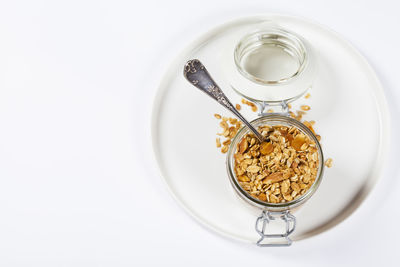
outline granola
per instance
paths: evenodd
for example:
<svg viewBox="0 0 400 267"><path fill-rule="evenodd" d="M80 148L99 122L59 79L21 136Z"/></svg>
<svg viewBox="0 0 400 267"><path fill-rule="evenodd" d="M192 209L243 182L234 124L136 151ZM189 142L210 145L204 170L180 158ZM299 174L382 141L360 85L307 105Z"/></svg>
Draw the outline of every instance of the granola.
<svg viewBox="0 0 400 267"><path fill-rule="evenodd" d="M259 109L257 107L253 102L243 99L241 101L242 103L247 105L251 107L252 111L255 112Z"/></svg>
<svg viewBox="0 0 400 267"><path fill-rule="evenodd" d="M325 162L325 166L329 168L331 168L333 165L333 160L330 158L328 158Z"/></svg>
<svg viewBox="0 0 400 267"><path fill-rule="evenodd" d="M220 138L216 138L216 147L219 148L221 147L221 143Z"/></svg>
<svg viewBox="0 0 400 267"><path fill-rule="evenodd" d="M262 201L272 203L283 203L291 201L306 193L315 181L318 172L319 160L319 156L315 142L295 127L279 126L270 126L266 125L259 129L262 134L267 137L267 141L260 144L253 134L247 134L240 142L237 146L234 156L235 161L234 168L235 173L241 187L254 197ZM217 135L227 138L222 143L219 137L216 142L218 148L220 148L222 153L226 153L233 139L242 125L237 119L224 117L218 114L214 114L216 118L221 120L220 125L223 131ZM299 110L292 112L292 106L288 104L289 112L290 116L301 122L313 132L319 142L322 138L314 131L315 121L302 121L303 117L311 108L307 105L301 105ZM257 106L252 102L242 99L242 103L251 107L253 111L257 111ZM323 164L329 168L332 167L333 160L329 158ZM237 103L235 107L239 110L242 107ZM308 99L311 94L307 94L304 98ZM267 112L274 112L270 108Z"/></svg>
<svg viewBox="0 0 400 267"><path fill-rule="evenodd" d="M304 111L309 111L311 109L310 106L306 105L302 105L300 108Z"/></svg>
<svg viewBox="0 0 400 267"><path fill-rule="evenodd" d="M235 136L238 131L242 126L242 123L235 118L231 118L223 117L219 114L214 114L214 117L221 120L220 123L220 127L222 128L222 132L221 133L217 133L217 135L224 137L225 137L225 139L222 143L220 138L216 138L216 146L217 148L221 148L221 152L223 153L227 153L229 146L231 143L231 141Z"/></svg>
<svg viewBox="0 0 400 267"><path fill-rule="evenodd" d="M291 201L303 195L311 187L315 180L318 172L319 159L318 152L315 142L295 127L289 127L280 125L276 126L270 126L266 125L259 128L260 132L265 136L267 141L261 143L255 138L254 134L250 133L243 137L236 149L234 156L235 162L234 171L241 187L254 197L266 202L273 203L282 203Z"/></svg>

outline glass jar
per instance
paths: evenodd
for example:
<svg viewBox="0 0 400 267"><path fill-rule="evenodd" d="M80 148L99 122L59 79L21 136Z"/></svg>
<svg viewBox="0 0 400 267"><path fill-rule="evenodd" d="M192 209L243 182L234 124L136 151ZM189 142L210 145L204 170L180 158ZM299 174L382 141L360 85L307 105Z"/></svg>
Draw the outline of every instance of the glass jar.
<svg viewBox="0 0 400 267"><path fill-rule="evenodd" d="M257 218L256 225L256 230L261 236L256 245L263 246L289 246L292 242L289 236L295 229L296 219L291 213L294 209L305 203L316 191L322 179L324 166L324 159L321 147L316 137L309 128L302 123L294 119L284 115L271 114L254 119L251 123L256 129L260 126L267 125L273 126L278 125L291 127L294 126L309 138L316 144L319 161L317 175L313 184L303 195L291 201L283 203L270 203L262 201L252 196L239 185L234 169L235 161L234 157L239 143L246 134L250 133L249 127L243 127L237 134L232 141L227 154L227 170L230 181L237 195L249 205L262 211L261 215ZM267 229L266 226L272 220L280 220L286 223L286 232L278 234L266 234ZM277 244L274 240L280 241Z"/></svg>
<svg viewBox="0 0 400 267"><path fill-rule="evenodd" d="M233 89L241 96L259 105L260 109L259 118L250 123L256 128L265 125L279 125L296 128L316 144L319 163L316 178L311 186L304 194L293 200L283 203L270 203L262 201L252 196L241 187L237 179L234 169L234 156L238 144L250 130L247 126L243 127L232 140L227 155L227 170L230 181L237 195L249 205L261 211L261 215L256 219L256 231L261 237L256 244L260 246L288 246L292 242L289 236L295 229L296 218L290 213L296 208L305 203L315 192L320 184L323 172L323 164L324 160L321 147L316 137L310 129L300 122L289 117L288 103L298 98L306 92L312 84L315 72L315 62L311 47L306 41L294 34L271 23L263 23L261 28L242 37L235 46L234 51L226 50L225 55L231 55L230 61L223 67L228 71L227 79ZM184 69L184 74L190 83L197 87L234 113L240 118L242 117L236 110L210 76L199 60L189 60ZM267 226L273 220L281 220L285 222L285 232L276 234L267 234ZM281 105L282 109L281 113L264 113L263 110L269 105ZM273 72L274 67L277 71Z"/></svg>
<svg viewBox="0 0 400 267"><path fill-rule="evenodd" d="M262 113L266 106L277 106L281 105L283 112L287 112L287 104L299 98L312 86L317 69L315 52L311 45L304 39L293 32L287 30L271 22L260 24L257 29L238 39L229 63L226 69L226 77L230 86L234 89L236 93L258 105Z"/></svg>

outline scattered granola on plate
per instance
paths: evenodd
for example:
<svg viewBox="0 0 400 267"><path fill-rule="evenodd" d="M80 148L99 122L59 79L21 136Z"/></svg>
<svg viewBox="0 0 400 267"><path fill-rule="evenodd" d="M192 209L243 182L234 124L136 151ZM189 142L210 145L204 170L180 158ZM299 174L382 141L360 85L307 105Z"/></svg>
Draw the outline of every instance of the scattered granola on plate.
<svg viewBox="0 0 400 267"><path fill-rule="evenodd" d="M214 114L214 118L221 119L220 126L222 128L222 132L217 134L218 135L225 138L225 139L222 143L223 147L222 145L221 151L222 153L226 153L232 140L242 125L242 123L235 118L222 117L220 114ZM216 142L216 147L219 148L221 147L221 139L217 137Z"/></svg>
<svg viewBox="0 0 400 267"><path fill-rule="evenodd" d="M330 158L328 158L325 162L325 166L329 168L331 168L333 164L333 160Z"/></svg>
<svg viewBox="0 0 400 267"><path fill-rule="evenodd" d="M245 99L242 99L241 101L242 103L247 105L250 106L253 112L256 112L258 109L256 105L257 104L255 104L252 102Z"/></svg>

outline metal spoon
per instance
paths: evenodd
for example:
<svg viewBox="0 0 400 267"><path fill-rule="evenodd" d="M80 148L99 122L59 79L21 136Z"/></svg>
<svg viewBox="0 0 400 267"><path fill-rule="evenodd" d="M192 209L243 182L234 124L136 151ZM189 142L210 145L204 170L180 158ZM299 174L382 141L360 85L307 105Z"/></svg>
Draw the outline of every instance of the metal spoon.
<svg viewBox="0 0 400 267"><path fill-rule="evenodd" d="M263 142L265 138L245 119L231 103L209 74L208 72L201 62L197 59L192 59L187 62L184 68L184 76L190 83L204 92L233 113L252 131L260 142Z"/></svg>

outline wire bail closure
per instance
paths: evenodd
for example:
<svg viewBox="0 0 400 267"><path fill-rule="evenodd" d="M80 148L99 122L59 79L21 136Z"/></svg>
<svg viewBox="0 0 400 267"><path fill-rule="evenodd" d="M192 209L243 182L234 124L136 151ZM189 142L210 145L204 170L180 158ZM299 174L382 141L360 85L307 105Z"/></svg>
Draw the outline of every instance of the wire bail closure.
<svg viewBox="0 0 400 267"><path fill-rule="evenodd" d="M260 216L256 220L255 228L257 232L261 238L256 242L257 246L264 247L278 247L289 246L292 244L292 240L289 237L290 233L291 235L295 229L296 225L296 218L288 210L275 212L271 211L266 211L264 210ZM279 234L266 234L267 226L272 220L279 220L284 221L285 225L285 233ZM278 242L270 242L275 239Z"/></svg>

